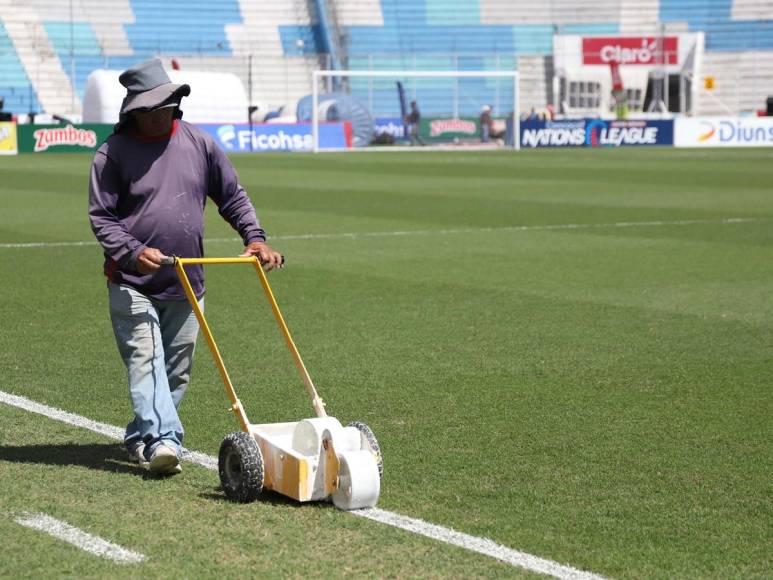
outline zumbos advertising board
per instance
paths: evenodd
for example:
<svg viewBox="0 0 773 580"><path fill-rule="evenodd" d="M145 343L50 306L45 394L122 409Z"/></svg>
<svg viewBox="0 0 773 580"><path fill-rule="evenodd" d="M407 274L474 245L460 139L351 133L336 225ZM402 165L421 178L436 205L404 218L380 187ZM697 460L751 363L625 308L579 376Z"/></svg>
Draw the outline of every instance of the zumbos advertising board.
<svg viewBox="0 0 773 580"><path fill-rule="evenodd" d="M680 147L769 147L773 146L773 117L725 118L706 118L680 118L675 121L675 146Z"/></svg>
<svg viewBox="0 0 773 580"><path fill-rule="evenodd" d="M112 133L113 125L105 124L78 124L56 125L42 125L26 124L18 126L18 139L19 151L24 153L77 152L94 152L105 139Z"/></svg>
<svg viewBox="0 0 773 580"><path fill-rule="evenodd" d="M307 151L312 151L313 145L312 128L309 123L303 124L230 124L226 125L216 124L201 124L197 126L213 136L218 144L227 152ZM351 147L351 131L349 122L342 123L323 123L319 125L319 149L339 149Z"/></svg>

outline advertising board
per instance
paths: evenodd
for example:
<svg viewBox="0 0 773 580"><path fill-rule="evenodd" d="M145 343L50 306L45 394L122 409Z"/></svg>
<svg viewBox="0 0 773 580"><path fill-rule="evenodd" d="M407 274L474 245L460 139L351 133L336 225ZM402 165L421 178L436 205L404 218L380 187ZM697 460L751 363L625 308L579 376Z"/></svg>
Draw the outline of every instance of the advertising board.
<svg viewBox="0 0 773 580"><path fill-rule="evenodd" d="M456 139L463 140L468 140L471 138L480 138L479 120L476 118L437 118L430 117L420 119L419 134L424 141L433 142L448 142Z"/></svg>
<svg viewBox="0 0 773 580"><path fill-rule="evenodd" d="M585 145L585 120L551 121L532 120L522 121L520 125L521 141L521 147L526 148L551 147L580 147Z"/></svg>
<svg viewBox="0 0 773 580"><path fill-rule="evenodd" d="M313 150L312 124L302 123L300 124L227 124L201 124L197 126L213 136L218 144L227 152L309 151ZM352 144L351 125L347 122L342 123L320 123L319 128L319 149L334 149L351 148Z"/></svg>
<svg viewBox="0 0 773 580"><path fill-rule="evenodd" d="M374 132L376 136L385 134L397 139L401 139L406 137L405 132L405 126L402 119L399 117L379 117L374 119Z"/></svg>
<svg viewBox="0 0 773 580"><path fill-rule="evenodd" d="M39 125L26 124L18 126L18 144L19 152L26 153L94 152L104 140L112 133L113 125L107 124L78 124L56 125Z"/></svg>
<svg viewBox="0 0 773 580"><path fill-rule="evenodd" d="M525 148L550 147L609 147L673 145L673 120L636 120L626 121L595 119L578 119L576 120L546 121L533 120L521 122L521 146Z"/></svg>
<svg viewBox="0 0 773 580"><path fill-rule="evenodd" d="M10 149L12 140L14 145L18 133L18 151L24 153L81 152L95 151L99 146L113 131L113 124L21 125L17 126L12 123L0 123L0 150L8 146L8 152L15 152L15 148ZM203 124L197 126L212 135L226 152L297 151L312 151L311 124L256 124L251 127L247 124ZM324 149L352 147L351 124L347 123L326 123L319 126L320 147Z"/></svg>
<svg viewBox="0 0 773 580"><path fill-rule="evenodd" d="M628 66L632 65L651 66L659 64L674 65L678 63L678 36L667 36L662 38L650 37L583 37L582 42L583 65L607 65L612 62Z"/></svg>
<svg viewBox="0 0 773 580"><path fill-rule="evenodd" d="M17 143L17 126L15 122L0 122L0 155L10 155L17 154L18 150Z"/></svg>
<svg viewBox="0 0 773 580"><path fill-rule="evenodd" d="M704 118L680 118L675 121L675 146L680 147L773 147L773 117L752 117L746 118L718 117L714 118L706 117Z"/></svg>

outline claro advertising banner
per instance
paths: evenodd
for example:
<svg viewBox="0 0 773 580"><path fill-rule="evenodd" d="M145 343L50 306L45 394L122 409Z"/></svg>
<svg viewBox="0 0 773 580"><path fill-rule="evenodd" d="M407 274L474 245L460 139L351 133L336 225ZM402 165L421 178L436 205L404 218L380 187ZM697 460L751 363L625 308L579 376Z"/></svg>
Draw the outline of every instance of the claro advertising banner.
<svg viewBox="0 0 773 580"><path fill-rule="evenodd" d="M236 124L223 125L219 124L199 124L197 126L212 135L222 148L227 152L309 151L313 150L312 124ZM334 149L351 148L352 144L351 131L351 125L347 122L342 123L324 123L319 125L319 149Z"/></svg>
<svg viewBox="0 0 773 580"><path fill-rule="evenodd" d="M678 48L679 38L675 35L660 38L652 37L586 37L582 39L583 65L607 65L611 62L615 62L621 65L641 65L652 66L660 64L671 65L678 65Z"/></svg>
<svg viewBox="0 0 773 580"><path fill-rule="evenodd" d="M673 120L651 120L625 121L594 119L578 119L576 120L548 121L523 121L520 126L521 146L525 148L550 147L609 147L673 145Z"/></svg>
<svg viewBox="0 0 773 580"><path fill-rule="evenodd" d="M773 117L725 118L710 118L683 118L675 120L675 146L680 147L773 147Z"/></svg>

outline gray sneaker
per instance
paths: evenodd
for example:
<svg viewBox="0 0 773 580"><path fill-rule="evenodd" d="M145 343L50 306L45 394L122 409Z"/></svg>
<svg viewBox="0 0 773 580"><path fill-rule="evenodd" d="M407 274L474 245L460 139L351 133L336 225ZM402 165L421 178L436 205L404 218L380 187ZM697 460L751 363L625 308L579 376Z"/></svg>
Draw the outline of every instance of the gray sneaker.
<svg viewBox="0 0 773 580"><path fill-rule="evenodd" d="M149 462L145 459L144 454L145 447L144 443L138 443L135 447L131 448L126 448L127 453L129 456L129 461L138 465L143 468L148 468Z"/></svg>
<svg viewBox="0 0 773 580"><path fill-rule="evenodd" d="M175 450L164 444L159 444L153 451L149 463L149 467L150 471L161 474L166 474L173 475L181 473L182 469L179 463L179 459Z"/></svg>

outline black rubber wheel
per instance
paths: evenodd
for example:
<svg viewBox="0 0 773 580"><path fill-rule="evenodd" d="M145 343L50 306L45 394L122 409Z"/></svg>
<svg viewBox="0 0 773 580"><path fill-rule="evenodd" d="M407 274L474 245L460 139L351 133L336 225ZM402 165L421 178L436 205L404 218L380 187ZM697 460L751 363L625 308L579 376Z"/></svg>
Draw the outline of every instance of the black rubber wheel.
<svg viewBox="0 0 773 580"><path fill-rule="evenodd" d="M380 447L376 438L372 430L364 422L354 421L356 422L351 422L346 426L350 427L354 427L359 430L366 440L371 452L372 452L376 459L379 474L379 478L381 478L383 474L383 459Z"/></svg>
<svg viewBox="0 0 773 580"><path fill-rule="evenodd" d="M263 490L264 466L262 453L258 444L249 434L242 432L234 432L225 437L220 447L219 456L219 474L222 487L229 499L243 503L255 501Z"/></svg>

